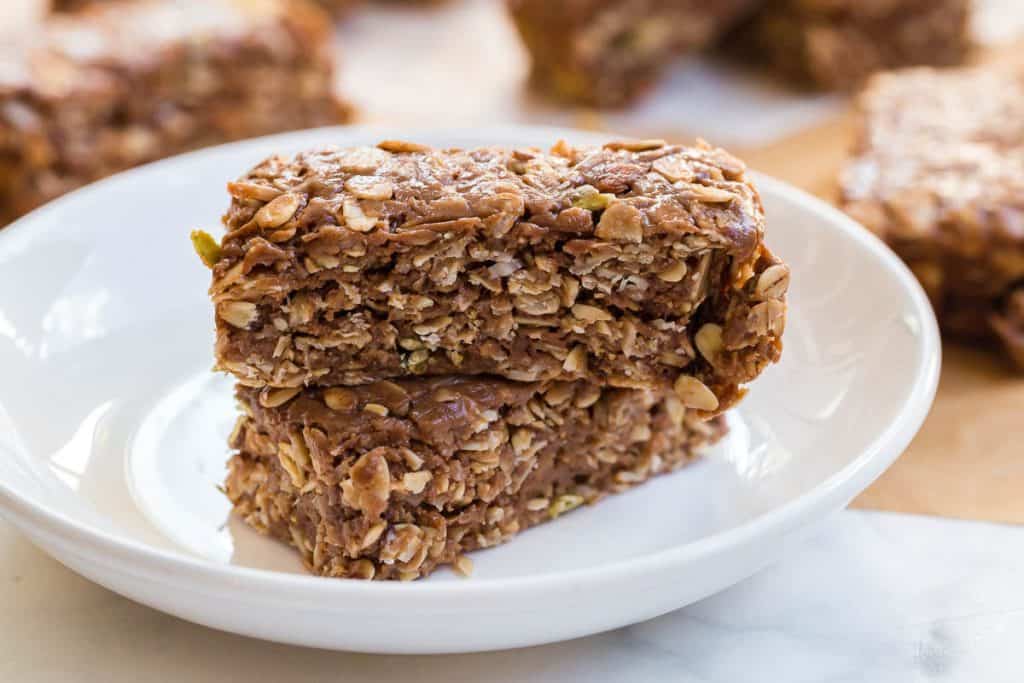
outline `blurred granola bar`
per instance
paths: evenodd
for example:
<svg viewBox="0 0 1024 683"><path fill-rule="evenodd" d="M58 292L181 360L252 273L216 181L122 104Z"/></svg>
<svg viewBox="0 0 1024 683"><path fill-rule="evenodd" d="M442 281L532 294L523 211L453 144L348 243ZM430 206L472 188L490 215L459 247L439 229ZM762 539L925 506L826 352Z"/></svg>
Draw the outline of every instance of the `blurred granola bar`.
<svg viewBox="0 0 1024 683"><path fill-rule="evenodd" d="M766 63L769 68L806 87L839 90L854 90L872 74L882 70L915 65L947 66L963 63L971 47L969 25L971 0L768 0L748 23L726 41L730 50L738 52L748 60Z"/></svg>
<svg viewBox="0 0 1024 683"><path fill-rule="evenodd" d="M921 68L875 76L859 99L859 133L856 147L841 177L842 208L888 242L913 270L929 295L944 331L953 337L981 344L996 343L1024 370L1024 74L1019 69L983 68L944 70Z"/></svg>
<svg viewBox="0 0 1024 683"><path fill-rule="evenodd" d="M311 6L290 4L287 0L211 0L200 2L141 0L103 3L71 15L53 15L40 27L0 46L4 65L0 70L0 224L71 189L125 168L206 145L285 130L342 122L350 118L349 109L334 95L334 62L325 15Z"/></svg>
<svg viewBox="0 0 1024 683"><path fill-rule="evenodd" d="M508 0L508 7L531 58L533 84L545 92L565 100L601 107L621 106L633 100L655 80L666 63L679 54L698 50L710 44L755 4L756 0L718 0L712 3L701 0Z"/></svg>

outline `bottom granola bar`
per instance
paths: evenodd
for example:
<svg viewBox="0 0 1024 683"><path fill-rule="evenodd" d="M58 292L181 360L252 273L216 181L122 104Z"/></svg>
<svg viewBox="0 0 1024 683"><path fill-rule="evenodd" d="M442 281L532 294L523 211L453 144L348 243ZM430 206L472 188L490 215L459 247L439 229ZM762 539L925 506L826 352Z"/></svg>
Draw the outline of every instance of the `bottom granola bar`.
<svg viewBox="0 0 1024 683"><path fill-rule="evenodd" d="M721 418L706 423L687 411L673 394L659 395L643 390L604 389L582 382L525 384L490 378L445 377L379 383L346 389L258 390L239 386L237 395L243 414L230 440L237 453L231 458L225 489L237 512L249 525L298 548L308 569L321 575L370 579L416 579L447 563L466 574L471 565L463 553L499 544L527 528L687 464L701 447L719 439L726 429Z"/></svg>

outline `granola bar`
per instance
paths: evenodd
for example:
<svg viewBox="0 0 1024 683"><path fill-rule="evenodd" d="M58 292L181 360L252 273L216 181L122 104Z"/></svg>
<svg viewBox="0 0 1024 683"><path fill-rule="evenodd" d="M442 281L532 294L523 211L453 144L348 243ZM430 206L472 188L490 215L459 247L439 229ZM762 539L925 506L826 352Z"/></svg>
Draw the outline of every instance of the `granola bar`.
<svg viewBox="0 0 1024 683"><path fill-rule="evenodd" d="M728 42L746 57L765 62L771 69L806 87L839 90L854 90L876 71L914 65L954 65L963 62L970 49L970 0L771 0Z"/></svg>
<svg viewBox="0 0 1024 683"><path fill-rule="evenodd" d="M758 194L744 174L744 164L720 150L704 146L689 148L647 141L577 149L560 142L549 155L533 149L433 150L413 143L385 142L373 148L328 149L266 160L228 187L233 199L224 221L227 232L220 246L201 233L196 244L213 270L212 296L216 305L218 366L249 386L351 385L405 375L494 374L518 381L585 379L618 387L646 388L673 384L689 405L713 413L726 409L742 396L742 386L779 357L789 271L763 245L764 218Z"/></svg>
<svg viewBox="0 0 1024 683"><path fill-rule="evenodd" d="M859 99L859 141L841 177L843 209L884 238L909 265L928 293L944 331L954 337L979 343L1000 342L1020 367L1024 368L1024 122L1024 73L1017 69L977 68L944 71L922 68L875 77Z"/></svg>
<svg viewBox="0 0 1024 683"><path fill-rule="evenodd" d="M690 0L508 0L508 7L531 59L533 85L559 98L590 105L606 107L626 104L650 86L665 64L678 54L697 50L710 43L754 4L753 0L719 0L713 3Z"/></svg>
<svg viewBox="0 0 1024 683"><path fill-rule="evenodd" d="M238 388L237 396L244 412L230 440L237 452L230 460L225 489L238 515L255 528L297 548L311 571L322 575L371 579L414 579L428 574L440 565L453 565L465 574L471 565L463 553L505 542L520 531L687 464L701 447L718 439L725 430L721 417L707 423L686 408L671 392L662 396L643 390L602 389L584 382L518 383L492 378L447 377L380 382L362 387L300 390Z"/></svg>
<svg viewBox="0 0 1024 683"><path fill-rule="evenodd" d="M128 167L198 147L283 130L341 122L349 118L348 110L333 94L334 69L329 30L319 9L282 0L211 0L199 3L165 0L141 0L137 2L106 2L74 14L53 15L35 32L0 47L4 67L0 72L0 224L69 190Z"/></svg>

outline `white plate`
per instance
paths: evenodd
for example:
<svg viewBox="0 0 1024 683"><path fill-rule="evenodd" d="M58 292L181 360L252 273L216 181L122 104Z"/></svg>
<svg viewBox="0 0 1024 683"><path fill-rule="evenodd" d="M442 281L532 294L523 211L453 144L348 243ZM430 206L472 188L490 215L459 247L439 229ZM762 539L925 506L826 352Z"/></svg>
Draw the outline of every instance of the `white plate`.
<svg viewBox="0 0 1024 683"><path fill-rule="evenodd" d="M503 127L468 131L403 131L357 128L322 129L250 141L178 157L118 176L58 200L0 232L0 509L35 542L73 570L132 599L201 624L268 639L330 648L383 652L453 652L525 646L580 636L632 623L678 608L737 582L781 556L823 516L846 505L895 459L917 431L934 397L940 357L936 324L924 295L904 266L872 236L827 205L774 180L759 178L769 217L769 243L793 268L791 307L783 361L763 375L731 421L733 432L704 462L526 533L508 545L475 554L476 572L467 580L444 571L424 581L405 584L315 578L304 574L292 552L230 520L228 504L214 487L221 480L233 410L227 379L211 375L212 315L206 292L209 275L192 252L187 233L196 226L215 228L227 201L224 183L269 153L330 144L371 143L386 137L412 137L436 145L549 144L558 137L593 142L594 135L548 129Z"/></svg>

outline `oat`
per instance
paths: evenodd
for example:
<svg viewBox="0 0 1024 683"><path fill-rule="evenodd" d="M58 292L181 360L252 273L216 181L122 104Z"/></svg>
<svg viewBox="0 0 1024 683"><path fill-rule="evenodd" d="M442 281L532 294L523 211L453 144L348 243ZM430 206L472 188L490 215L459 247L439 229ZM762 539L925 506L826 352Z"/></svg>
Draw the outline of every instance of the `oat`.
<svg viewBox="0 0 1024 683"><path fill-rule="evenodd" d="M354 411L356 407L356 396L352 391L340 388L332 388L326 390L323 395L323 399L327 406L333 410L347 412Z"/></svg>
<svg viewBox="0 0 1024 683"><path fill-rule="evenodd" d="M415 494L421 493L431 480L432 476L430 472L423 471L421 472L410 472L403 475L403 485L408 492Z"/></svg>
<svg viewBox="0 0 1024 683"><path fill-rule="evenodd" d="M533 432L528 429L521 428L513 432L511 438L511 443L516 454L521 455L525 454L529 449L533 441Z"/></svg>
<svg viewBox="0 0 1024 683"><path fill-rule="evenodd" d="M700 201L710 203L728 203L738 198L735 194L726 190L714 187L697 184L686 185L687 192L694 198Z"/></svg>
<svg viewBox="0 0 1024 683"><path fill-rule="evenodd" d="M657 172L673 183L680 181L687 183L692 182L695 177L695 173L692 167L682 155L671 155L656 160L652 165L653 170Z"/></svg>
<svg viewBox="0 0 1024 683"><path fill-rule="evenodd" d="M342 482L343 501L348 505L359 510L372 517L378 517L387 507L390 491L390 477L387 462L383 454L377 449L362 455L351 468L349 478Z"/></svg>
<svg viewBox="0 0 1024 683"><path fill-rule="evenodd" d="M456 573L462 577L467 578L471 576L474 568L473 561L465 555L459 555L453 563L453 567Z"/></svg>
<svg viewBox="0 0 1024 683"><path fill-rule="evenodd" d="M595 235L600 238L618 242L640 243L643 239L643 226L641 212L629 203L622 201L615 201L604 211L595 231Z"/></svg>
<svg viewBox="0 0 1024 683"><path fill-rule="evenodd" d="M359 544L359 550L365 550L376 543L380 539L387 528L387 522L379 522L368 529L365 535L361 540Z"/></svg>
<svg viewBox="0 0 1024 683"><path fill-rule="evenodd" d="M582 374L586 372L588 366L587 351L585 347L580 345L573 348L566 357L563 365L563 369L571 373L578 374Z"/></svg>
<svg viewBox="0 0 1024 683"><path fill-rule="evenodd" d="M276 408L281 406L295 398L302 391L298 388L280 388L276 389L270 388L266 388L260 393L259 404L265 408Z"/></svg>
<svg viewBox="0 0 1024 683"><path fill-rule="evenodd" d="M394 186L390 181L372 176L355 176L347 179L343 187L359 199L380 200L386 200L392 197L394 190Z"/></svg>
<svg viewBox="0 0 1024 683"><path fill-rule="evenodd" d="M758 278L755 288L755 293L758 297L766 299L768 298L777 299L782 297L788 289L790 276L788 267L781 264L768 267Z"/></svg>
<svg viewBox="0 0 1024 683"><path fill-rule="evenodd" d="M344 202L343 211L343 216L345 224L348 228L357 232L367 232L373 229L377 223L377 219L371 216L366 215L359 203L353 200L348 200Z"/></svg>
<svg viewBox="0 0 1024 683"><path fill-rule="evenodd" d="M550 504L550 500L547 498L535 498L527 501L525 506L528 511L538 511L547 509Z"/></svg>
<svg viewBox="0 0 1024 683"><path fill-rule="evenodd" d="M302 199L297 193L284 193L265 204L255 215L254 220L259 227L265 229L277 228L290 220L299 208Z"/></svg>
<svg viewBox="0 0 1024 683"><path fill-rule="evenodd" d="M257 306L251 302L235 301L224 301L219 304L217 308L219 317L235 327L241 329L247 329L258 317L258 313Z"/></svg>
<svg viewBox="0 0 1024 683"><path fill-rule="evenodd" d="M572 315L579 319L591 322L600 321L608 321L615 320L613 316L605 310L594 306L582 304L577 304L571 307Z"/></svg>
<svg viewBox="0 0 1024 683"><path fill-rule="evenodd" d="M674 389L676 394L685 406L705 411L715 411L719 405L719 401L713 392L697 378L687 375L680 375L675 382Z"/></svg>
<svg viewBox="0 0 1024 683"><path fill-rule="evenodd" d="M714 365L723 348L722 330L722 326L712 323L707 323L700 328L695 336L695 344L698 350L704 358Z"/></svg>
<svg viewBox="0 0 1024 683"><path fill-rule="evenodd" d="M682 281L688 271L688 267L684 261L679 261L658 273L658 278L666 282L675 283Z"/></svg>
<svg viewBox="0 0 1024 683"><path fill-rule="evenodd" d="M257 201L262 202L269 202L282 194L281 190L273 187L256 183L240 182L229 182L227 186L229 194L236 199Z"/></svg>

